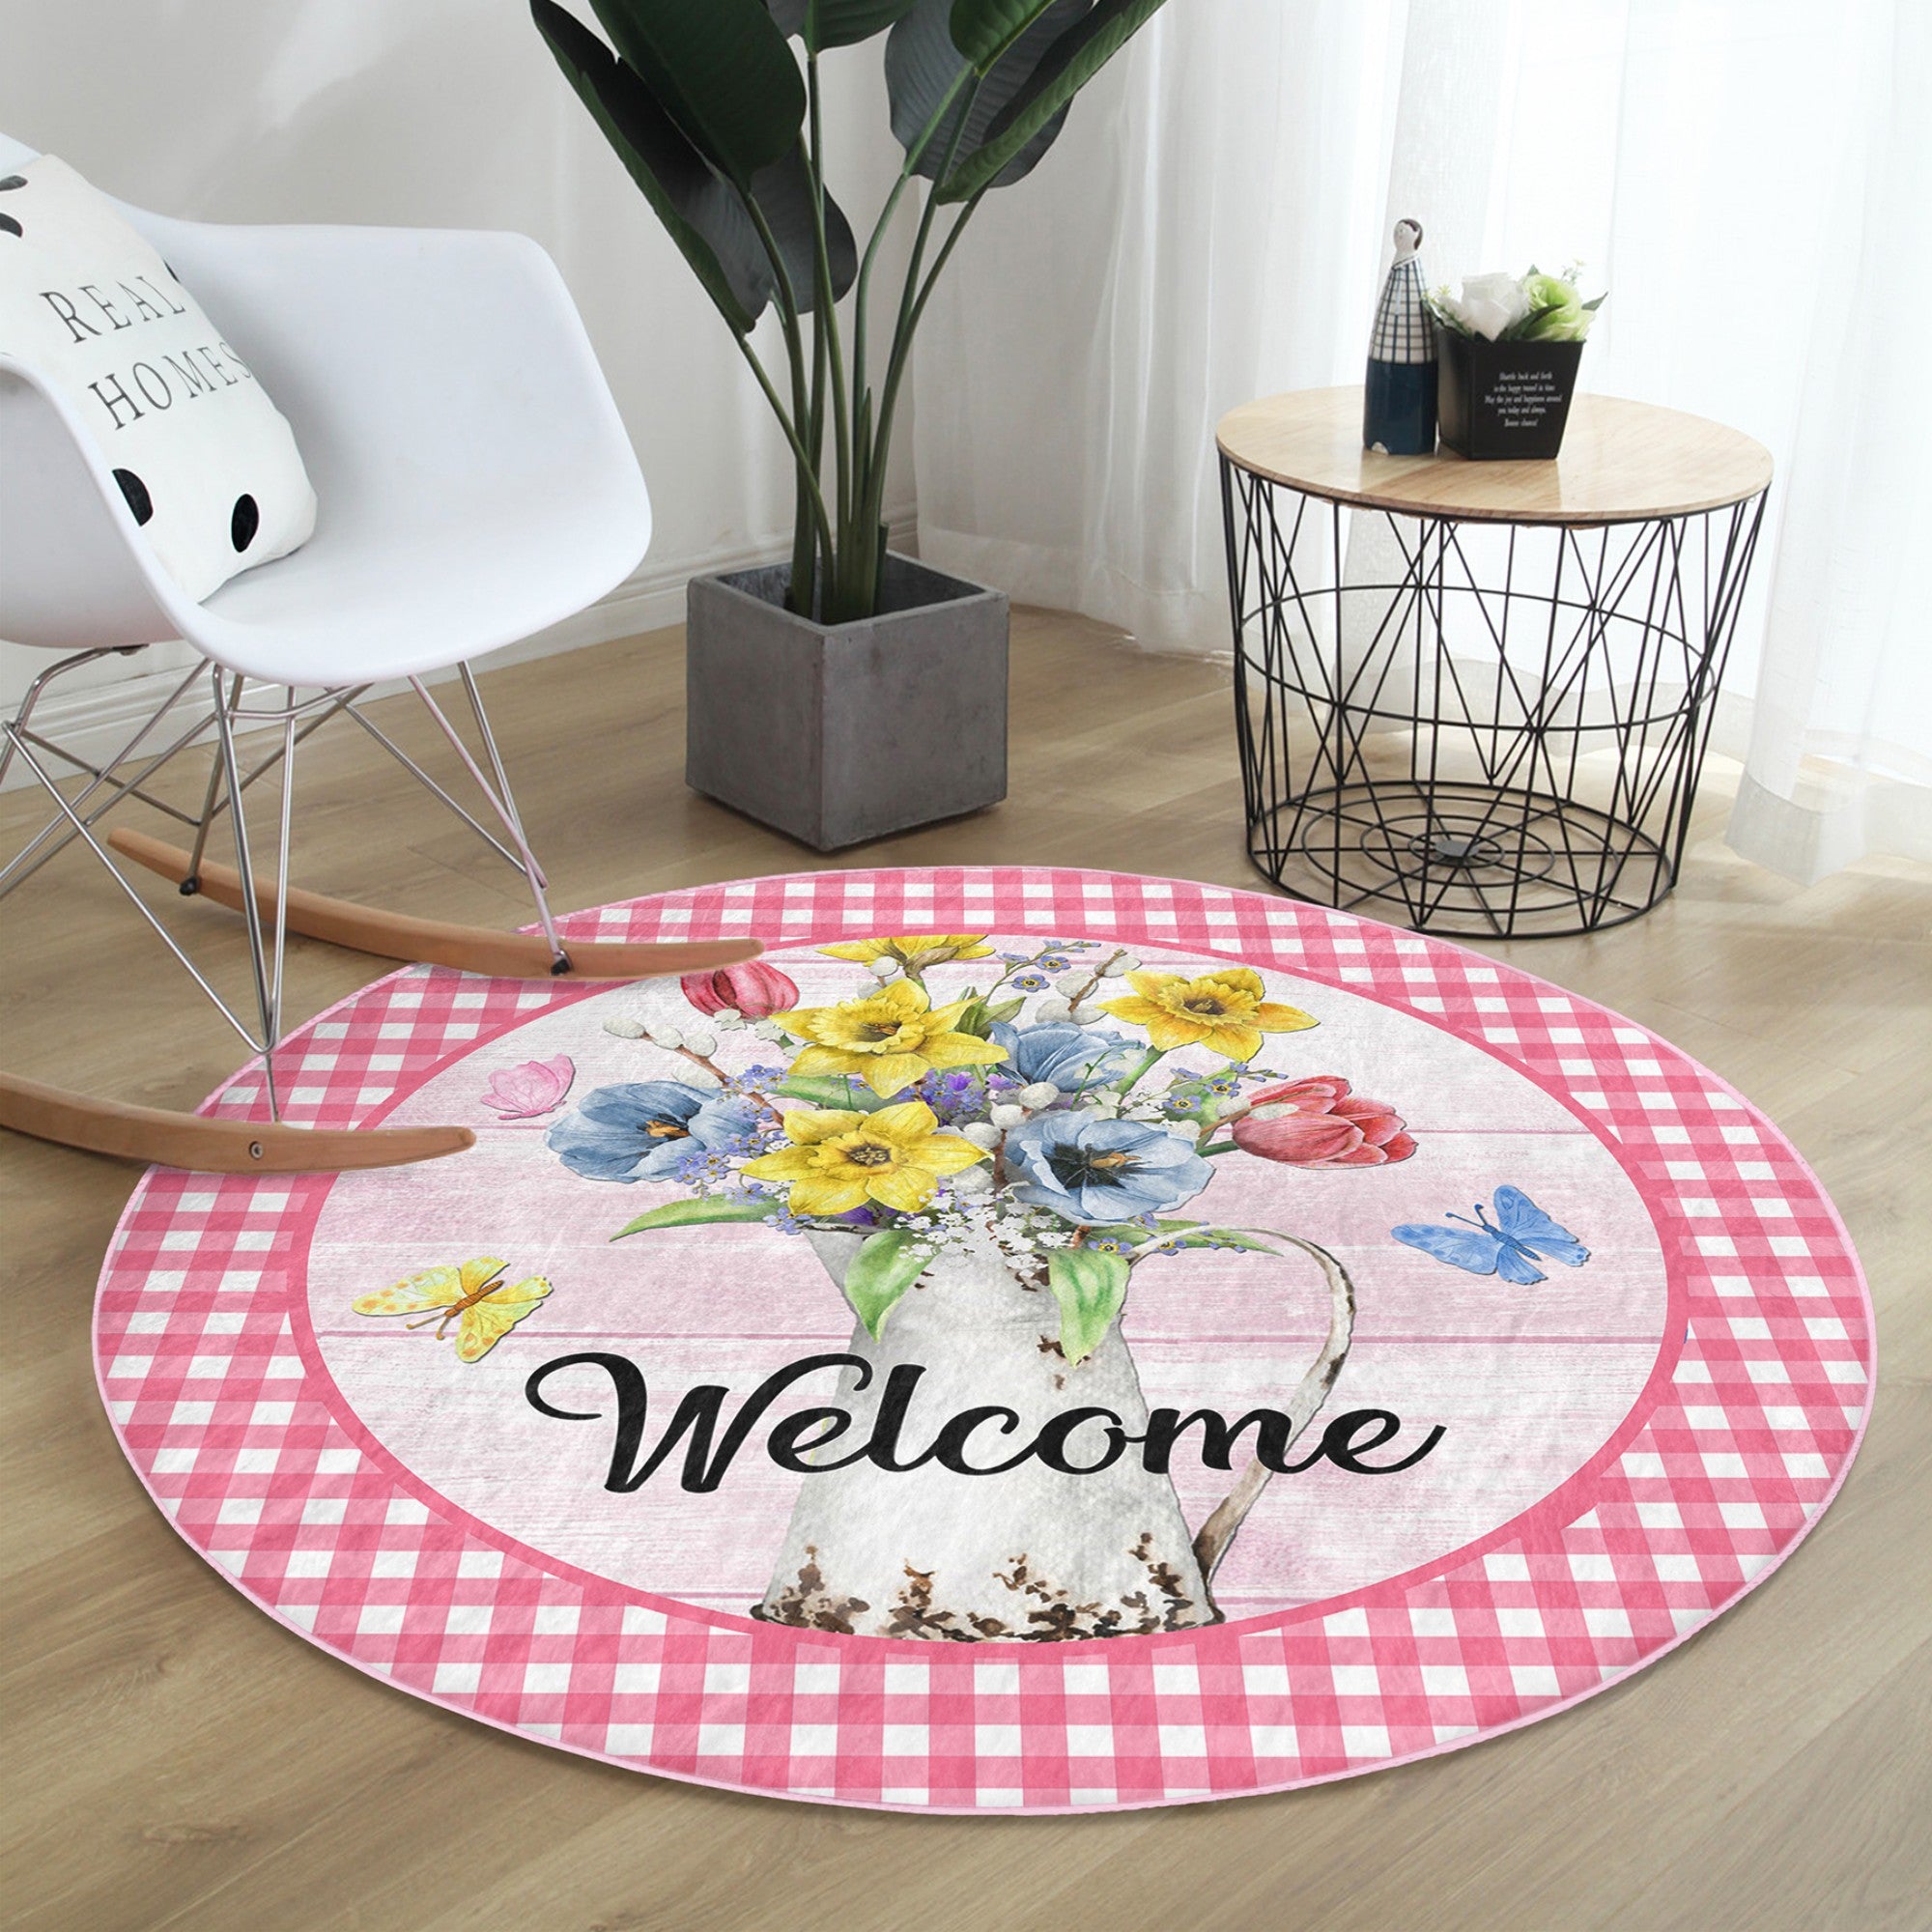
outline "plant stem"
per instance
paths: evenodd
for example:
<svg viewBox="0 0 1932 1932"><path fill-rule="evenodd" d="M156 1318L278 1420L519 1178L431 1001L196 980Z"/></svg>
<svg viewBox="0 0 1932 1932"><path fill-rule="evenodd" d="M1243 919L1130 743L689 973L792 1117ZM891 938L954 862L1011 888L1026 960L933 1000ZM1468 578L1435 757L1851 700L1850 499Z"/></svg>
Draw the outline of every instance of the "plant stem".
<svg viewBox="0 0 1932 1932"><path fill-rule="evenodd" d="M956 100L960 91L970 81L976 91L979 77L967 67L956 77L906 156L867 242L857 278L852 380L854 396L864 396L866 385L869 291L873 264L895 211L924 154ZM963 131L966 116L962 111L958 128Z"/></svg>
<svg viewBox="0 0 1932 1932"><path fill-rule="evenodd" d="M822 115L816 52L809 52L807 62L810 135L810 157L814 227L817 342L829 351L831 385L830 405L836 435L836 492L841 535L850 510L851 452L843 360L831 270L827 234L822 156Z"/></svg>
<svg viewBox="0 0 1932 1932"><path fill-rule="evenodd" d="M908 312L903 298L900 318L895 331L894 351L880 403L874 447L875 474L884 476L897 394L907 363L912 338L933 288L970 218L986 190L982 189L964 204ZM909 270L905 296L910 298L914 279Z"/></svg>
<svg viewBox="0 0 1932 1932"><path fill-rule="evenodd" d="M827 553L832 550L832 534L825 504L809 456L767 372L745 337L734 333L733 338L757 381L793 452L801 485L815 514L815 523Z"/></svg>
<svg viewBox="0 0 1932 1932"><path fill-rule="evenodd" d="M741 191L739 198L759 238L775 274L774 301L787 350L793 398L793 419L810 433L812 409L807 374L800 308L788 267L760 204L751 192ZM795 428L789 435L799 466L800 488L810 490L817 506L826 556L835 553L831 523L825 511L815 442L810 448ZM787 606L808 618L813 613L810 602L802 605L797 584L788 591ZM775 393L766 379L767 396L778 409Z"/></svg>
<svg viewBox="0 0 1932 1932"><path fill-rule="evenodd" d="M1165 1049L1151 1048L1143 1059L1141 1065L1122 1086L1120 1090L1121 1096L1124 1098L1165 1055Z"/></svg>

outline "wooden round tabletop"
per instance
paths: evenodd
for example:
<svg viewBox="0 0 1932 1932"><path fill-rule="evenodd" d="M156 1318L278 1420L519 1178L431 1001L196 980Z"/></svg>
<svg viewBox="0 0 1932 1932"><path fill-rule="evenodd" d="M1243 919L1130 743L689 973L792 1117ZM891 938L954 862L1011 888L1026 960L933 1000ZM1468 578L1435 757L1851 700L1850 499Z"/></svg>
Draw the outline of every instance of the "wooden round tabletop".
<svg viewBox="0 0 1932 1932"><path fill-rule="evenodd" d="M1242 405L1221 418L1217 446L1236 466L1307 495L1401 514L1521 524L1598 525L1686 515L1724 507L1759 495L1771 482L1772 459L1765 446L1740 432L1690 414L1624 399L1585 394L1574 400L1560 456L1548 461L1467 461L1445 449L1429 457L1380 455L1362 448L1363 390L1357 385L1288 393Z"/></svg>

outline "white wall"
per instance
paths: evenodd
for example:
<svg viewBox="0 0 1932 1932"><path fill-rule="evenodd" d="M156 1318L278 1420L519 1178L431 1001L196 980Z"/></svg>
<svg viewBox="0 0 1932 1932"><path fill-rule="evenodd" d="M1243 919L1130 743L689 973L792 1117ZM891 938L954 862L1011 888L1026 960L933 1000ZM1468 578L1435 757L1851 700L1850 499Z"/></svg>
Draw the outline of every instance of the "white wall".
<svg viewBox="0 0 1932 1932"><path fill-rule="evenodd" d="M723 324L556 68L519 0L0 0L0 129L72 165L106 191L170 214L217 221L323 221L516 229L537 238L556 259L576 298L639 450L655 503L653 551L630 584L549 643L585 642L677 619L688 576L788 547L790 469L783 442ZM863 238L897 171L876 43L826 57L828 176ZM118 717L134 713L155 651L96 668L97 689L43 713L57 730L99 743ZM888 512L895 530L912 524L910 421L895 439ZM45 654L0 643L0 701L9 711ZM769 319L754 338L771 366L779 340Z"/></svg>

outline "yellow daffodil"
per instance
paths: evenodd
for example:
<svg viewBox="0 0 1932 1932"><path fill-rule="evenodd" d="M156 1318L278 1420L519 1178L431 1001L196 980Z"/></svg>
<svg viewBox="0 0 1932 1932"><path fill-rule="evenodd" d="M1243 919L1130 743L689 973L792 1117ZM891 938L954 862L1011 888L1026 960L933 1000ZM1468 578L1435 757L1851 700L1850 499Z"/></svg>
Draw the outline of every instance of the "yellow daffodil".
<svg viewBox="0 0 1932 1932"><path fill-rule="evenodd" d="M1152 1046L1167 1051L1197 1043L1238 1063L1250 1060L1261 1048L1264 1034L1300 1031L1318 1024L1312 1016L1293 1007L1267 1003L1262 978L1249 968L1231 967L1189 980L1177 974L1142 971L1126 976L1135 996L1102 1003L1101 1010L1146 1030Z"/></svg>
<svg viewBox="0 0 1932 1932"><path fill-rule="evenodd" d="M875 1202L900 1211L914 1212L931 1200L940 1179L962 1172L988 1154L957 1134L936 1132L936 1116L923 1102L909 1102L869 1113L794 1109L783 1116L784 1128L793 1145L750 1161L741 1172L751 1178L790 1182L788 1208L796 1215L838 1215Z"/></svg>
<svg viewBox="0 0 1932 1932"><path fill-rule="evenodd" d="M984 935L907 935L828 945L819 949L823 954L866 965L882 958L892 960L915 975L932 966L955 960L988 957L991 952Z"/></svg>
<svg viewBox="0 0 1932 1932"><path fill-rule="evenodd" d="M933 1069L993 1064L1007 1059L1006 1050L990 1041L953 1030L972 1001L964 999L935 1009L923 986L901 980L867 996L827 1008L798 1009L774 1014L776 1022L808 1043L793 1063L793 1071L803 1075L837 1074L862 1077L881 1097L894 1095Z"/></svg>

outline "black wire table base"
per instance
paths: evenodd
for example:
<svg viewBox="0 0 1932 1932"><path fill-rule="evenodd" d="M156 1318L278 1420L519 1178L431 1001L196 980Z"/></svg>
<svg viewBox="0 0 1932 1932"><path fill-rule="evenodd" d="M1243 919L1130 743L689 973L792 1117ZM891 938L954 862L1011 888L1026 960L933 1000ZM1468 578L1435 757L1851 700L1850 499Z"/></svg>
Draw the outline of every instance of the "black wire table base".
<svg viewBox="0 0 1932 1932"><path fill-rule="evenodd" d="M1250 859L1274 885L1293 895L1447 935L1498 938L1573 936L1619 924L1651 910L1676 884L1719 689L1762 517L1764 495L1716 509L1618 524L1533 527L1407 515L1311 497L1222 458L1222 476L1235 650L1235 695Z"/></svg>

